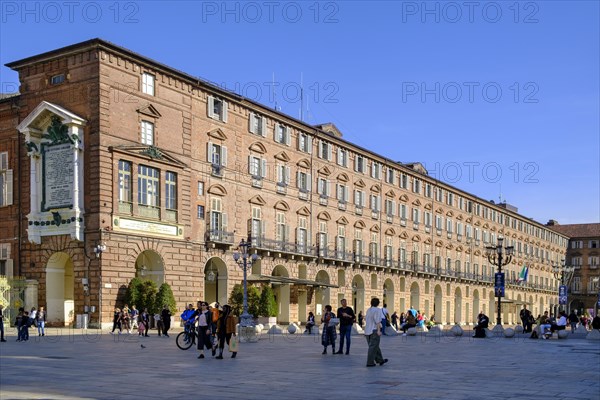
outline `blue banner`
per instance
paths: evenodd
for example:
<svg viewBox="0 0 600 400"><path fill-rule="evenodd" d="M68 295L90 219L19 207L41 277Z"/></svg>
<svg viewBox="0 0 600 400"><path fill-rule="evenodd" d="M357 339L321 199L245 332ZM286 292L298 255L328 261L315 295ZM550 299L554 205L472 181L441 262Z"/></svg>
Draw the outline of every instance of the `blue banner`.
<svg viewBox="0 0 600 400"><path fill-rule="evenodd" d="M495 273L494 288L495 296L498 297L504 297L505 291L505 274L503 273Z"/></svg>
<svg viewBox="0 0 600 400"><path fill-rule="evenodd" d="M562 284L559 288L559 305L566 305L567 303L567 286L563 285Z"/></svg>

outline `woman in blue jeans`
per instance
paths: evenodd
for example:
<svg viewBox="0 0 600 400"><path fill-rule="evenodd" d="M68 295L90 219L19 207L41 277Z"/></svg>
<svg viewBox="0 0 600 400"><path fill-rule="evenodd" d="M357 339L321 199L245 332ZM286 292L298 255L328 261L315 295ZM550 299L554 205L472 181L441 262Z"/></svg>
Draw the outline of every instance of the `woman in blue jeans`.
<svg viewBox="0 0 600 400"><path fill-rule="evenodd" d="M40 308L36 314L36 322L39 336L45 336L45 332L46 312L44 308L45 307L40 307Z"/></svg>

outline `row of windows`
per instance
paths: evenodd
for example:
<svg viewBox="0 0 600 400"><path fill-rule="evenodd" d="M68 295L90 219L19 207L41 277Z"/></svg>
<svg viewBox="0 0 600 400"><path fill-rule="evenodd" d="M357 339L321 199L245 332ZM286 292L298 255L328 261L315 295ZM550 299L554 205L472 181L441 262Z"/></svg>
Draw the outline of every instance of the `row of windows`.
<svg viewBox="0 0 600 400"><path fill-rule="evenodd" d="M145 206L151 208L160 208L161 202L161 178L159 169L140 164L137 167L137 200L138 206ZM133 202L132 163L120 159L118 169L118 201L129 205ZM164 191L163 196L165 209L170 210L177 210L177 174L170 171L165 171L162 187Z"/></svg>
<svg viewBox="0 0 600 400"><path fill-rule="evenodd" d="M376 179L385 178L385 182L427 197L464 211L507 226L524 233L562 246L566 245L563 238L548 230L539 228L531 224L511 217L484 205L479 204L426 182L416 177L410 177L409 187L409 175L388 166L384 168L383 164L367 158L359 154L354 154L354 171L359 173L366 174L368 169L369 177ZM227 122L227 114L228 106L227 101L213 96L208 96L207 105L207 113L209 118L223 122ZM249 132L263 137L267 137L267 117L251 112L249 118ZM291 128L275 121L273 132L273 141L291 147ZM218 167L226 166L226 148L218 145L214 145L213 149L209 153L209 162ZM300 131L297 137L297 147L299 151L312 154L313 148L313 137ZM329 161L333 161L333 144L323 140L319 140L317 148L317 157ZM148 121L142 121L141 134L141 142L148 145L154 145L154 125ZM142 93L154 96L155 92L155 76L149 73L143 73L142 80ZM336 153L336 161L338 165L347 168L349 164L349 150L338 147ZM265 163L254 160L248 172L257 177L264 177L266 173ZM301 182L297 187L303 190L311 190L308 177L304 175L298 177ZM279 173L278 182L289 184L289 174L285 170Z"/></svg>
<svg viewBox="0 0 600 400"><path fill-rule="evenodd" d="M581 240L575 241L573 240L570 247L573 249L582 249L584 248L584 244L587 244L587 248L599 248L599 240L593 240L585 241Z"/></svg>

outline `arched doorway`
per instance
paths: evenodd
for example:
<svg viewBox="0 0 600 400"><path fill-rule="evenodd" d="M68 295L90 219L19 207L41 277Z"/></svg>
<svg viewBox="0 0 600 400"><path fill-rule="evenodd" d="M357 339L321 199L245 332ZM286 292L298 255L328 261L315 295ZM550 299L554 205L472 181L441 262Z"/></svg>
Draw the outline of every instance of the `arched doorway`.
<svg viewBox="0 0 600 400"><path fill-rule="evenodd" d="M227 304L229 295L228 290L228 277L226 263L218 257L212 257L207 262L204 269L205 279L205 294L204 299L209 303L217 301L222 305Z"/></svg>
<svg viewBox="0 0 600 400"><path fill-rule="evenodd" d="M383 290L383 303L388 305L388 311L390 312L390 316L396 309L395 304L395 294L394 287L393 283L391 279L386 279L384 283Z"/></svg>
<svg viewBox="0 0 600 400"><path fill-rule="evenodd" d="M454 303L454 317L455 323L461 324L462 320L462 294L460 288L457 287L455 290Z"/></svg>
<svg viewBox="0 0 600 400"><path fill-rule="evenodd" d="M315 315L315 319L319 322L324 310L325 305L330 304L330 288L326 286L316 286L315 289L315 304L316 310ZM324 270L320 270L317 274L315 280L317 282L328 284L330 284L330 278L328 273ZM334 313L337 308L332 304L332 308L334 308Z"/></svg>
<svg viewBox="0 0 600 400"><path fill-rule="evenodd" d="M419 310L420 304L420 291L419 286L417 282L413 282L411 285L410 290L410 308L415 308L413 309Z"/></svg>
<svg viewBox="0 0 600 400"><path fill-rule="evenodd" d="M49 259L46 268L46 299L47 321L61 325L68 326L74 321L74 279L73 262L70 256L62 251L54 254Z"/></svg>
<svg viewBox="0 0 600 400"><path fill-rule="evenodd" d="M273 283L274 289L274 293L278 308L277 322L282 324L286 324L290 322L290 285L288 284L277 283ZM274 268L272 272L271 276L289 277L289 273L285 267L281 265L279 265Z"/></svg>
<svg viewBox="0 0 600 400"><path fill-rule="evenodd" d="M359 275L354 275L352 282L352 302L356 316L361 310L365 315L365 299L364 301L365 293L365 283L363 278Z"/></svg>
<svg viewBox="0 0 600 400"><path fill-rule="evenodd" d="M443 297L443 293L440 285L436 285L434 289L434 307L433 314L436 322L440 322L443 323L442 317Z"/></svg>
<svg viewBox="0 0 600 400"><path fill-rule="evenodd" d="M472 321L476 322L477 321L477 317L480 311L480 301L479 294L478 290L474 290L473 293L473 300L472 317ZM489 315L488 318L490 318Z"/></svg>
<svg viewBox="0 0 600 400"><path fill-rule="evenodd" d="M135 262L136 276L145 279L154 281L159 286L165 282L164 275L164 264L160 255L152 250L146 250L140 253Z"/></svg>

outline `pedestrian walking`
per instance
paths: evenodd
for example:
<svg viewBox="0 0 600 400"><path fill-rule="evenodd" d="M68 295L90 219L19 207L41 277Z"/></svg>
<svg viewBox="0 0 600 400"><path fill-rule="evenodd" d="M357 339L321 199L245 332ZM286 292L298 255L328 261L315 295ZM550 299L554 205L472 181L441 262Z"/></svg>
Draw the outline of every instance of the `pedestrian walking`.
<svg viewBox="0 0 600 400"><path fill-rule="evenodd" d="M164 329L164 325L160 314L156 313L155 312L154 317L155 323L159 337L162 336L162 333Z"/></svg>
<svg viewBox="0 0 600 400"><path fill-rule="evenodd" d="M382 318L382 322L381 320L382 328L382 335L387 335L385 331L386 327L388 324L389 317L389 313L387 309L387 304L384 303L383 306L382 310L381 308Z"/></svg>
<svg viewBox="0 0 600 400"><path fill-rule="evenodd" d="M150 322L150 316L147 308L144 308L140 316L140 321L144 326L143 325L144 331L144 337L149 337L148 333Z"/></svg>
<svg viewBox="0 0 600 400"><path fill-rule="evenodd" d="M132 305L130 312L131 329L137 329L138 327L138 323L139 311L137 310L135 305Z"/></svg>
<svg viewBox="0 0 600 400"><path fill-rule="evenodd" d="M120 335L122 329L121 324L121 310L117 307L115 307L113 314L113 325L112 329L110 333L114 334L115 329L118 329Z"/></svg>
<svg viewBox="0 0 600 400"><path fill-rule="evenodd" d="M223 359L223 355L222 357L225 342L230 345L232 336L236 336L236 326L237 322L235 317L232 314L232 308L228 305L222 305L222 311L217 322L217 330L218 346L219 354L215 359ZM233 350L231 358L235 358L238 352Z"/></svg>
<svg viewBox="0 0 600 400"><path fill-rule="evenodd" d="M193 313L191 318L198 318L198 343L197 347L200 353L198 357L200 359L205 358L204 353L204 348L212 350L212 354L214 357L216 353L216 349L213 345L211 340L212 332L211 328L212 320L212 313L209 309L208 302L199 302L197 310Z"/></svg>
<svg viewBox="0 0 600 400"><path fill-rule="evenodd" d="M520 312L520 317L524 329L524 333L528 333L531 332L532 326L531 321L530 323L531 312L528 310L526 305L523 305L523 309Z"/></svg>
<svg viewBox="0 0 600 400"><path fill-rule="evenodd" d="M575 330L579 321L579 319L577 316L577 315L574 310L572 310L568 317L568 318L572 333L575 333Z"/></svg>
<svg viewBox="0 0 600 400"><path fill-rule="evenodd" d="M168 332L170 328L171 322L171 313L166 304L165 304L161 313L161 317L163 326L163 335L167 337L169 337Z"/></svg>
<svg viewBox="0 0 600 400"><path fill-rule="evenodd" d="M376 366L376 363L383 365L388 362L388 359L383 358L380 346L380 338L382 334L382 317L381 319L382 311L378 307L380 302L378 298L371 298L371 307L367 310L365 320L365 335L368 345L367 363L366 366L371 367Z"/></svg>

